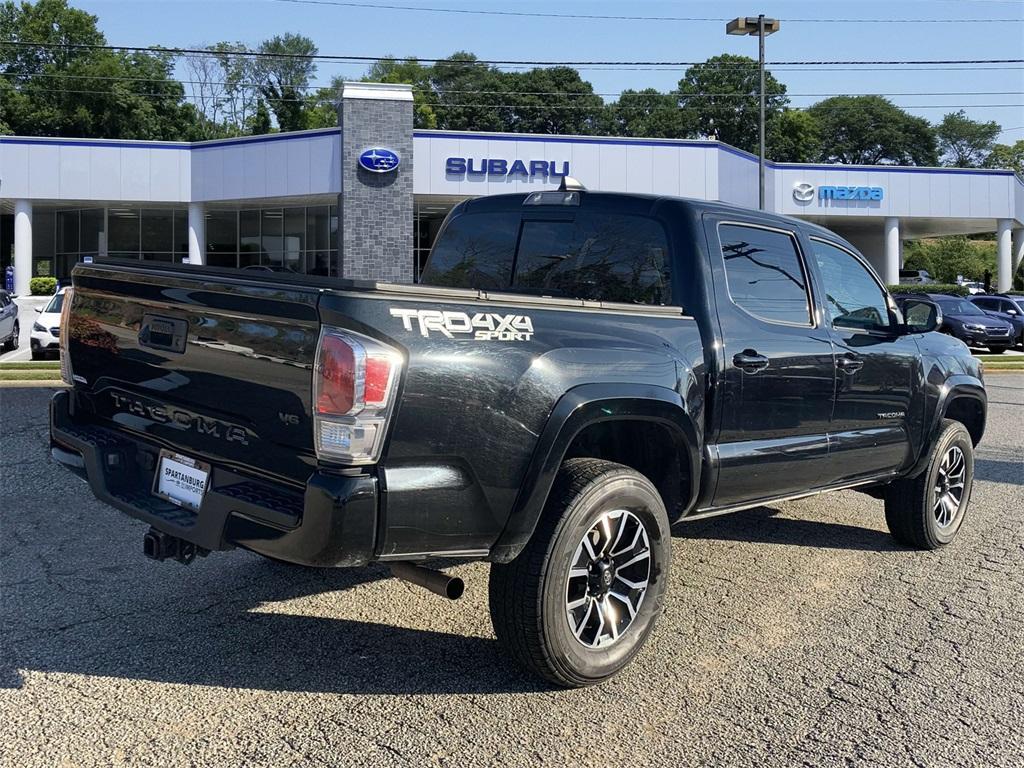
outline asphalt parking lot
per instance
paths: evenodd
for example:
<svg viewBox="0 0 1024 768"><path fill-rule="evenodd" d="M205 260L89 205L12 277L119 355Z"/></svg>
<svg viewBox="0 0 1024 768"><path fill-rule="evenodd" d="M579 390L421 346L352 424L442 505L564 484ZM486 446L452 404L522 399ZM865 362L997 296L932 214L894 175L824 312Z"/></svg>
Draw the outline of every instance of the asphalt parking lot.
<svg viewBox="0 0 1024 768"><path fill-rule="evenodd" d="M46 389L0 389L0 766L179 765L443 765L787 766L808 765L1021 766L1024 757L1024 375L989 375L990 427L977 455L977 482L967 524L956 544L934 554L899 549L885 532L881 503L852 491L676 526L670 604L645 652L619 677L596 690L548 690L512 668L500 654L487 617L485 564L455 567L467 582L467 596L454 604L387 576L384 568L323 572L287 567L236 550L185 566L149 562L142 555L143 526L96 502L79 480L50 463L46 455Z"/></svg>

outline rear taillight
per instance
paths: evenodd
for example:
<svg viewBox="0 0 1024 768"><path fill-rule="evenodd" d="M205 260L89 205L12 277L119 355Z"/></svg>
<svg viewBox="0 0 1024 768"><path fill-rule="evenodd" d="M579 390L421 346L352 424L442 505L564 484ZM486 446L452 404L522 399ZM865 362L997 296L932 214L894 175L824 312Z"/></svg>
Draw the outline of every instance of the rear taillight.
<svg viewBox="0 0 1024 768"><path fill-rule="evenodd" d="M69 286L65 291L62 304L58 337L61 377L64 382L70 386L74 384L73 375L70 358L68 351L70 332L69 334L70 311L73 295L73 289Z"/></svg>
<svg viewBox="0 0 1024 768"><path fill-rule="evenodd" d="M368 464L379 460L388 418L392 409L403 359L400 351L371 338L349 331L325 326L321 331L314 374L315 440L318 457L325 460L348 464Z"/></svg>

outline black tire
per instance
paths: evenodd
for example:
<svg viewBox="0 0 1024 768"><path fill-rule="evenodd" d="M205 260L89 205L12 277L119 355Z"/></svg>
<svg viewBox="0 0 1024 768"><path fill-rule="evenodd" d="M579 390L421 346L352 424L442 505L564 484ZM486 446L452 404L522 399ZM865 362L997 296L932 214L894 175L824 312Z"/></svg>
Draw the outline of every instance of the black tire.
<svg viewBox="0 0 1024 768"><path fill-rule="evenodd" d="M32 348L31 353L31 360L36 361L43 360L48 358L48 354L44 350Z"/></svg>
<svg viewBox="0 0 1024 768"><path fill-rule="evenodd" d="M989 347L989 352L992 354L1001 354L1005 353L1008 348L1001 346L995 347Z"/></svg>
<svg viewBox="0 0 1024 768"><path fill-rule="evenodd" d="M0 352L5 352L17 350L19 343L20 327L18 323L15 321L11 336L0 344Z"/></svg>
<svg viewBox="0 0 1024 768"><path fill-rule="evenodd" d="M644 645L663 607L671 556L670 528L663 500L647 478L628 467L598 459L572 459L563 463L534 534L516 559L506 564L491 564L489 598L492 623L499 642L517 663L548 681L562 687L581 687L605 681L626 666ZM621 556L590 561L589 570L577 566L590 559L583 546ZM579 640L570 625L570 602L586 601L575 613L581 631ZM647 577L645 593L625 585L641 583L641 574L632 568L641 568ZM602 521L607 522L607 539L597 530ZM617 549L626 538L633 542L629 549ZM570 569L591 574L570 577ZM607 627L607 642L601 641ZM644 550L643 534L649 544ZM610 594L617 590L628 594Z"/></svg>
<svg viewBox="0 0 1024 768"><path fill-rule="evenodd" d="M974 462L972 441L969 433L961 422L945 419L942 424L942 430L932 449L927 468L918 477L899 480L890 485L885 494L885 514L888 528L895 539L905 545L928 550L936 549L949 543L956 537L965 519L973 485ZM938 501L937 493L943 486L942 472L944 459L955 449L959 449L964 465L961 496L955 510L945 525L940 522L936 508Z"/></svg>

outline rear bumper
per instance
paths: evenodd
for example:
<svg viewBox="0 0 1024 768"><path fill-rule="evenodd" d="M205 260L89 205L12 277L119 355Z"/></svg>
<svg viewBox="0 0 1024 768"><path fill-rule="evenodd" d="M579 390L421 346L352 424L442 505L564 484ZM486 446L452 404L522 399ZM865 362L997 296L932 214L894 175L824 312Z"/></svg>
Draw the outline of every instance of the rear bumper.
<svg viewBox="0 0 1024 768"><path fill-rule="evenodd" d="M212 551L240 546L273 558L304 565L322 567L363 565L374 558L378 502L377 478L367 473L344 475L317 470L307 480L304 491L247 477L213 463L210 485L198 512L179 507L150 493L160 447L121 431L74 420L72 392L60 391L52 399L50 412L51 456L86 480L98 499L166 533Z"/></svg>

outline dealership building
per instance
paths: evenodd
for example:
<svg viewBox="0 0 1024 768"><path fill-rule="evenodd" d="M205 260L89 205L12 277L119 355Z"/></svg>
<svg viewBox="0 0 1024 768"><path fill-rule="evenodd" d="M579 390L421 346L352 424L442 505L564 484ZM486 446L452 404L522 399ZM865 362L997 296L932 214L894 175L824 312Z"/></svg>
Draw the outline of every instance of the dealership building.
<svg viewBox="0 0 1024 768"><path fill-rule="evenodd" d="M344 89L337 128L193 143L0 136L0 271L13 264L16 293L26 294L31 276L55 276L65 281L75 263L104 256L228 267L279 265L305 273L413 282L447 212L460 201L474 196L553 189L568 174L591 190L678 196L758 207L758 158L718 141L480 133L412 129L412 94L409 86L350 83ZM992 282L1005 291L1024 253L1024 182L1009 170L768 163L766 167L766 209L825 225L858 246L888 283L897 283L903 240L954 234L993 233L997 241L998 269Z"/></svg>

